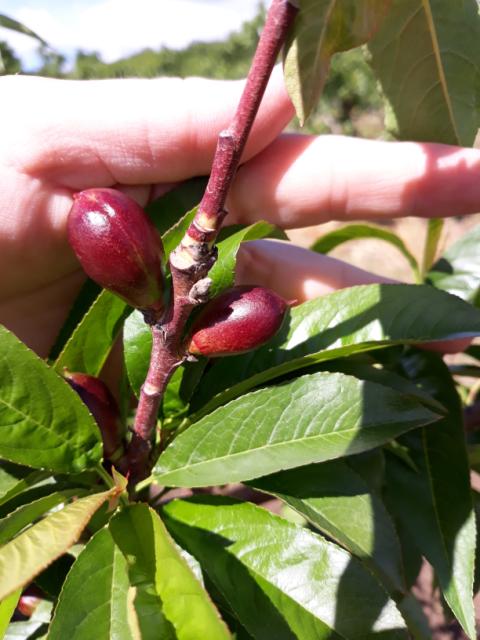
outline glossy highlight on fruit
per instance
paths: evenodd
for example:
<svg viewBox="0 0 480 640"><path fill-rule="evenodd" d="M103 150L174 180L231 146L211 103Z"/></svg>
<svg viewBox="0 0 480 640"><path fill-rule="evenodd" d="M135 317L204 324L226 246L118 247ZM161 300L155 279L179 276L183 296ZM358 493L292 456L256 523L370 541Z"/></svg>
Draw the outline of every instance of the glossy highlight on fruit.
<svg viewBox="0 0 480 640"><path fill-rule="evenodd" d="M187 340L187 349L190 354L214 357L238 354L257 348L272 338L280 327L284 318L288 305L286 301L274 292L266 288L258 286L238 286L227 290L209 302L194 321Z"/></svg>
<svg viewBox="0 0 480 640"><path fill-rule="evenodd" d="M163 308L164 279L162 269L163 248L161 240L155 228L141 207L133 200L117 190L106 188L95 188L82 191L74 195L74 202L68 218L68 239L82 266L87 275L103 287L117 294L133 307L152 311L158 316Z"/></svg>
<svg viewBox="0 0 480 640"><path fill-rule="evenodd" d="M72 372L65 370L63 376L84 402L97 423L99 427L103 441L104 457L112 462L123 453L123 427L117 402L104 382L98 378L84 373Z"/></svg>

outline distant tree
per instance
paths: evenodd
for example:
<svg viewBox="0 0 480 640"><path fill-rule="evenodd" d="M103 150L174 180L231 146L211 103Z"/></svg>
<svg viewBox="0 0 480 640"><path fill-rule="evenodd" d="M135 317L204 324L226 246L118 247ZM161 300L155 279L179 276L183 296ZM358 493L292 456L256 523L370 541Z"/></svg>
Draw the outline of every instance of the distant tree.
<svg viewBox="0 0 480 640"><path fill-rule="evenodd" d="M6 41L0 41L0 75L13 74L20 73L22 69L20 59L16 55L14 51Z"/></svg>
<svg viewBox="0 0 480 640"><path fill-rule="evenodd" d="M66 60L65 56L49 48L42 45L37 51L38 54L42 61L41 67L34 74L45 77L64 77L63 67L64 67Z"/></svg>

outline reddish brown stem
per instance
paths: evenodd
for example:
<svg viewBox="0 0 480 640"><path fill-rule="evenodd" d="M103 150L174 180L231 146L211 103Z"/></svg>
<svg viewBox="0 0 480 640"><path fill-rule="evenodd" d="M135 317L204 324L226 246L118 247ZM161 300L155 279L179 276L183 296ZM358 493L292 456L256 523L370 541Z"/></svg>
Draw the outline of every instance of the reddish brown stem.
<svg viewBox="0 0 480 640"><path fill-rule="evenodd" d="M193 308L208 299L208 280L206 276L216 259L215 240L225 215L224 204L243 152L249 134L274 65L297 11L287 0L273 0L268 14L236 113L228 129L220 133L208 184L197 213L180 244L170 256L170 266L173 288L172 301L164 322L152 328L153 344L149 371L141 392L131 440L128 451L131 486L146 477L150 471L152 441L156 426L158 410L167 384L176 368L184 361L186 356L183 344L183 334L186 322Z"/></svg>

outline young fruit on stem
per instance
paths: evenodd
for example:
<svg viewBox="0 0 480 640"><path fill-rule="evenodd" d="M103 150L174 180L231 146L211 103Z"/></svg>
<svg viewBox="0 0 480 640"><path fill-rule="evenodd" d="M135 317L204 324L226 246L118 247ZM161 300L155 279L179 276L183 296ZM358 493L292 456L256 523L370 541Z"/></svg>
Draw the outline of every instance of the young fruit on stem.
<svg viewBox="0 0 480 640"><path fill-rule="evenodd" d="M257 348L269 340L276 334L282 323L288 306L287 302L274 292L266 288L258 286L237 286L223 292L217 297L207 303L193 323L187 339L187 350L190 354L214 357L238 354Z"/></svg>
<svg viewBox="0 0 480 640"><path fill-rule="evenodd" d="M104 458L112 463L122 471L122 460L124 456L124 444L123 440L124 430L117 403L111 392L102 380L87 374L75 372L74 373L64 370L64 377L70 385L78 394L90 411L98 425L102 436L104 454Z"/></svg>
<svg viewBox="0 0 480 640"><path fill-rule="evenodd" d="M141 207L133 200L121 192L106 188L93 188L74 194L74 202L68 218L68 239L84 270L92 279L103 287L117 294L130 305L144 311L147 321L152 322L159 320L164 308L163 296L164 290L164 280L162 268L163 248L161 240L155 228Z"/></svg>

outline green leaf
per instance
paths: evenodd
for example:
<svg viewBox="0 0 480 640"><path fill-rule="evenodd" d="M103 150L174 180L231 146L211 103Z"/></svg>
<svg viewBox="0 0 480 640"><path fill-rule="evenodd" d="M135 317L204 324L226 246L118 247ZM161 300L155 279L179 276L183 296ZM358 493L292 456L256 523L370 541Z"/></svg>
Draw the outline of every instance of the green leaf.
<svg viewBox="0 0 480 640"><path fill-rule="evenodd" d="M242 243L275 235L276 230L275 226L263 221L260 221L242 229L217 244L218 252L218 259L208 275L213 282L210 292L211 297L215 296L225 289L234 285L236 257Z"/></svg>
<svg viewBox="0 0 480 640"><path fill-rule="evenodd" d="M423 353L413 355L404 361L404 366L413 378L421 382L424 387L437 396L450 412L431 429L424 429L405 438L418 472L405 465L396 458L388 458L386 487L389 507L414 539L421 552L434 567L445 598L456 617L472 640L476 637L472 593L475 558L475 520L470 486L469 469L464 436L460 402L448 369L438 355Z"/></svg>
<svg viewBox="0 0 480 640"><path fill-rule="evenodd" d="M102 448L99 430L88 410L73 390L50 368L12 334L0 326L0 378L2 382L0 393L0 456L17 463L24 464L36 468L44 468L59 472L78 472L95 465L101 460Z"/></svg>
<svg viewBox="0 0 480 640"><path fill-rule="evenodd" d="M4 640L46 640L47 636L46 635L48 628L47 624L41 620L32 619L22 622L14 622L9 625Z"/></svg>
<svg viewBox="0 0 480 640"><path fill-rule="evenodd" d="M411 429L436 420L437 416L413 398L374 383L361 381L339 373L318 373L301 377L280 385L266 388L246 395L213 412L178 436L160 457L154 469L156 480L163 485L196 487L221 484L252 479L270 473L365 451L380 445Z"/></svg>
<svg viewBox="0 0 480 640"><path fill-rule="evenodd" d="M48 511L61 504L68 502L72 497L80 495L86 491L74 489L61 492L55 492L38 499L33 502L19 507L14 511L0 520L0 546L4 544L24 528L38 519Z"/></svg>
<svg viewBox="0 0 480 640"><path fill-rule="evenodd" d="M339 460L300 468L255 480L249 483L256 488L280 498L308 520L312 525L337 542L362 561L386 588L398 607L411 630L418 627L416 638L430 638L427 621L423 618L420 606L407 591L403 571L402 552L393 522L377 492L371 490L360 476L348 465L360 456L353 456L343 461Z"/></svg>
<svg viewBox="0 0 480 640"><path fill-rule="evenodd" d="M30 488L47 477L49 473L38 471L33 471L27 467L22 467L6 461L0 461L0 505L4 504Z"/></svg>
<svg viewBox="0 0 480 640"><path fill-rule="evenodd" d="M92 515L113 494L112 490L82 498L48 516L19 535L0 549L0 600L17 589L26 585L38 574L76 542Z"/></svg>
<svg viewBox="0 0 480 640"><path fill-rule="evenodd" d="M56 360L65 347L70 337L83 318L102 291L101 287L91 280L87 279L74 302L49 354L49 360Z"/></svg>
<svg viewBox="0 0 480 640"><path fill-rule="evenodd" d="M373 638L378 634L385 639L407 638L404 623L395 605L368 571L345 551L304 528L284 520L248 503L237 503L224 498L202 496L190 501L173 501L164 507L168 527L187 549L199 560L210 579L223 594L237 617L250 634L258 638L297 638L301 640L319 640L335 638L346 640ZM280 633L268 633L272 603L290 628L280 629ZM280 621L272 615L272 623L280 628ZM261 596L270 606L263 604ZM263 622L264 632L259 634Z"/></svg>
<svg viewBox="0 0 480 640"><path fill-rule="evenodd" d="M415 258L398 235L381 227L368 224L349 224L324 235L314 242L310 249L318 253L327 254L340 245L348 241L361 239L365 238L382 240L396 247L409 263L416 281L420 281L419 266Z"/></svg>
<svg viewBox="0 0 480 640"><path fill-rule="evenodd" d="M387 587L390 593L406 591L402 571L401 553L393 524L379 496L371 491L359 475L343 459L326 463L312 465L268 476L250 482L255 488L278 497L305 517L317 528L363 561Z"/></svg>
<svg viewBox="0 0 480 640"><path fill-rule="evenodd" d="M150 328L145 324L141 311L134 311L127 319L124 326L123 335L124 355L130 384L135 394L139 396L141 386L145 380L148 371L152 341ZM179 414L185 411L191 396L206 366L206 360L202 360L195 363L186 363L176 370L166 389L163 401L163 411L164 415Z"/></svg>
<svg viewBox="0 0 480 640"><path fill-rule="evenodd" d="M480 20L477 0L464 0L458 3L447 0L394 0L393 5L381 28L368 46L372 55L372 65L380 81L389 104L389 117L386 124L400 139L441 142L469 147L473 144L479 125L480 69Z"/></svg>
<svg viewBox="0 0 480 640"><path fill-rule="evenodd" d="M480 303L480 224L463 236L446 251L433 266L427 275L427 281L436 287L455 295L479 307Z"/></svg>
<svg viewBox="0 0 480 640"><path fill-rule="evenodd" d="M21 594L21 588L12 593L0 602L0 639L3 639L4 637L16 607Z"/></svg>
<svg viewBox="0 0 480 640"><path fill-rule="evenodd" d="M201 637L210 640L227 640L230 636L227 629L205 591L174 544L157 513L145 505L137 504L117 515L110 523L110 530L116 543L124 554L129 565L132 584L142 589L149 588L155 595L166 619L174 630L174 637L180 640L196 640ZM156 630L151 630L150 634L152 638L164 637ZM140 619L142 615L135 599L135 606ZM146 621L139 620L142 629Z"/></svg>
<svg viewBox="0 0 480 640"><path fill-rule="evenodd" d="M181 183L176 187L151 203L146 207L146 211L151 218L157 229L163 237L164 248L170 250L176 245L172 246L170 240L176 232L174 229L177 225L182 217L188 216L200 201L207 185L207 178L203 177L196 177Z"/></svg>
<svg viewBox="0 0 480 640"><path fill-rule="evenodd" d="M83 372L94 376L98 376L110 352L114 342L120 331L123 321L131 310L125 302L109 291L104 290L100 294L76 328L57 359L54 366L60 374L66 368L74 372Z"/></svg>
<svg viewBox="0 0 480 640"><path fill-rule="evenodd" d="M48 46L48 43L37 34L33 31L20 22L9 17L5 15L0 15L0 27L1 27L15 31L31 37L35 39L45 46Z"/></svg>
<svg viewBox="0 0 480 640"><path fill-rule="evenodd" d="M122 553L114 541L109 530L106 528L101 530L90 540L73 565L62 590L49 631L49 640L83 640L88 637L98 640L134 640L135 635L130 626L135 624L130 619L132 615L130 601L131 597L127 563Z"/></svg>
<svg viewBox="0 0 480 640"><path fill-rule="evenodd" d="M315 106L323 90L328 73L331 58L335 53L354 48L368 41L381 23L390 5L389 0L300 0L300 10L286 48L285 67L285 76L287 88L294 104L299 119L302 125Z"/></svg>
<svg viewBox="0 0 480 640"><path fill-rule="evenodd" d="M194 411L202 407L201 415L261 384L292 371L321 362L390 345L418 343L480 334L480 312L455 297L446 295L430 286L377 284L349 288L309 301L291 309L280 333L264 347L244 355L219 359L203 378L192 401Z"/></svg>
<svg viewBox="0 0 480 640"><path fill-rule="evenodd" d="M432 218L428 220L427 230L423 254L422 269L422 273L421 282L425 279L426 274L431 267L435 260L444 226L444 220Z"/></svg>

